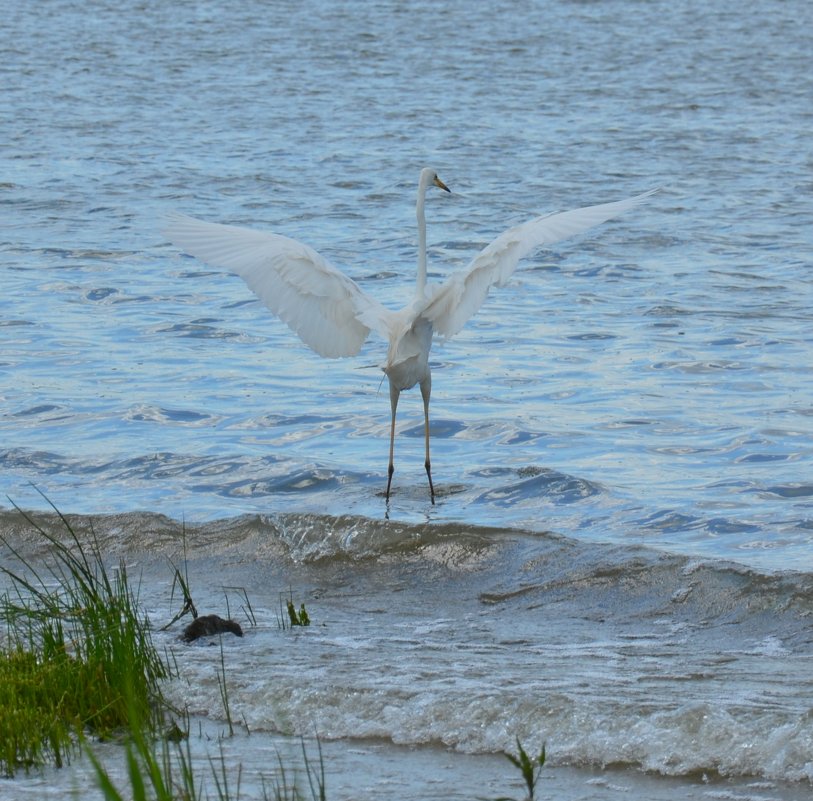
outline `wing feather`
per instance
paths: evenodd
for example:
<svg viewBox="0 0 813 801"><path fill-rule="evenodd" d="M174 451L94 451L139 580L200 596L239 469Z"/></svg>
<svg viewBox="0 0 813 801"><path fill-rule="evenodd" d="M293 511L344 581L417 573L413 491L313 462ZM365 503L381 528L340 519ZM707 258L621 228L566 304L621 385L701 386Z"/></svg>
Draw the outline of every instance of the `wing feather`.
<svg viewBox="0 0 813 801"><path fill-rule="evenodd" d="M542 216L507 230L486 246L464 270L454 273L431 294L428 304L421 315L431 321L435 332L448 339L458 332L469 318L480 308L492 286L501 286L511 277L520 259L537 249L577 234L608 220L640 204L657 190L652 190L630 199Z"/></svg>
<svg viewBox="0 0 813 801"><path fill-rule="evenodd" d="M180 214L173 214L164 233L172 243L209 264L227 269L239 275L269 309L282 320L315 352L326 357L357 355L371 328L387 337L392 313L365 293L354 281L331 265L316 251L300 242L281 235L203 221Z"/></svg>

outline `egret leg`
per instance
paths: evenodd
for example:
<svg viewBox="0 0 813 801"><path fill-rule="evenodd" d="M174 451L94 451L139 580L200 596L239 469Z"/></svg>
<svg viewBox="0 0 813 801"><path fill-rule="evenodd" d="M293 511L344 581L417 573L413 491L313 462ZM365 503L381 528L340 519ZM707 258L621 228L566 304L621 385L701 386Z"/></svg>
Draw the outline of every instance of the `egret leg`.
<svg viewBox="0 0 813 801"><path fill-rule="evenodd" d="M425 469L427 474L429 485L431 502L434 506L435 500L435 495L431 473L430 450L429 406L430 395L431 391L431 375L420 383L421 394L423 399L425 423Z"/></svg>
<svg viewBox="0 0 813 801"><path fill-rule="evenodd" d="M396 410L401 390L397 389L390 381L391 419L390 442L389 454L388 475L386 494L386 500L389 501L390 491L392 478L394 471L394 446L395 430Z"/></svg>

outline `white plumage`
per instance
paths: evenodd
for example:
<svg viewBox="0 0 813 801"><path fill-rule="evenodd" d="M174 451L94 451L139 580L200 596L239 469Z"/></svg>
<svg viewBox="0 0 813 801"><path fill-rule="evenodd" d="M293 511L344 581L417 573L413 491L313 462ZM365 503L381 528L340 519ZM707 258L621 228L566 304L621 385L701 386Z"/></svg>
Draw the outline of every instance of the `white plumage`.
<svg viewBox="0 0 813 801"><path fill-rule="evenodd" d="M501 286L511 277L520 259L537 249L585 231L640 204L656 190L625 200L542 216L505 231L480 252L464 270L453 273L443 284L426 287L425 193L431 184L449 192L433 170L425 167L420 176L416 209L419 239L417 290L411 302L398 312L387 309L309 246L281 235L203 221L178 214L171 217L165 234L172 243L199 259L238 274L272 312L280 318L314 351L325 358L356 355L372 329L390 342L383 370L389 379L391 406L390 454L386 495L389 499L393 469L395 413L400 392L419 384L424 402L426 465L432 503L434 498L429 455L429 426L428 413L431 379L428 357L433 333L448 338L456 334L483 303L492 285Z"/></svg>
<svg viewBox="0 0 813 801"><path fill-rule="evenodd" d="M621 214L642 202L657 190L652 190L631 199L542 216L509 229L495 239L476 256L465 269L454 273L431 294L431 300L422 314L432 322L435 333L448 338L459 332L467 320L480 308L492 286L502 286L510 279L520 260L534 251L580 233Z"/></svg>
<svg viewBox="0 0 813 801"><path fill-rule="evenodd" d="M178 214L171 217L165 233L172 242L203 261L229 270L240 276L271 311L283 320L310 347L321 356L330 357L350 356L358 353L372 327L386 337L389 333L383 323L389 311L361 290L355 282L331 265L312 248L288 237L249 229L206 222Z"/></svg>

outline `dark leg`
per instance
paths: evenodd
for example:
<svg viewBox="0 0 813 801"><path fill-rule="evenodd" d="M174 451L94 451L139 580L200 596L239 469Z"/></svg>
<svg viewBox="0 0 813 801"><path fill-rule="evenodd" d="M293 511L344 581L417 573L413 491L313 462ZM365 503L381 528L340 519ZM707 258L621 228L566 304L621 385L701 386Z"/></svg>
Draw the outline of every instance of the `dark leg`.
<svg viewBox="0 0 813 801"><path fill-rule="evenodd" d="M395 426L396 412L400 391L390 382L391 418L390 443L389 453L388 476L386 495L386 500L389 501L390 491L392 478L394 471L394 448Z"/></svg>
<svg viewBox="0 0 813 801"><path fill-rule="evenodd" d="M434 506L435 500L435 496L431 473L430 450L429 413L429 404L431 389L431 376L428 376L420 385L421 392L424 406L425 426L425 469L427 474L429 485L431 502Z"/></svg>

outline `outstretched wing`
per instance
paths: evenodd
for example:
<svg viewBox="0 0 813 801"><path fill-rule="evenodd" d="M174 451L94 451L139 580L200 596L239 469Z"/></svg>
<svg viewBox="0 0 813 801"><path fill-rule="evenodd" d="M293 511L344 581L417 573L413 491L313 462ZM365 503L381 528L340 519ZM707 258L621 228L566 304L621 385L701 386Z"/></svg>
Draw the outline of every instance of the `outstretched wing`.
<svg viewBox="0 0 813 801"><path fill-rule="evenodd" d="M330 264L313 249L295 240L277 234L206 222L180 214L171 215L165 234L170 241L190 254L212 265L228 269L241 277L269 309L287 324L310 347L321 356L337 357L357 354L371 329L388 335L387 322L392 313L361 290L357 284Z"/></svg>
<svg viewBox="0 0 813 801"><path fill-rule="evenodd" d="M421 315L432 322L435 333L448 338L457 333L471 316L479 309L493 285L501 286L511 277L520 259L540 247L551 244L584 231L610 219L640 204L657 190L652 190L631 199L542 216L510 229L499 236L480 252L467 268L453 274L431 294L429 302Z"/></svg>

